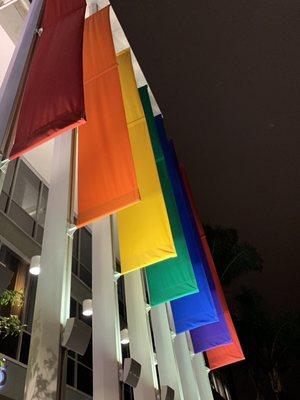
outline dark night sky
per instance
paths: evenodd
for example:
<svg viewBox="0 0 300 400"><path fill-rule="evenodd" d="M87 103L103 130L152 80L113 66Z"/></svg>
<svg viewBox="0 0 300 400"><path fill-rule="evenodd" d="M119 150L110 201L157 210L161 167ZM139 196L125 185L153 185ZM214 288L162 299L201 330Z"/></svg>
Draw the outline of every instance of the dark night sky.
<svg viewBox="0 0 300 400"><path fill-rule="evenodd" d="M202 218L206 221L237 229L241 237L256 246L264 259L264 271L258 275L245 275L242 282L254 284L264 295L268 305L274 310L293 307L299 302L300 200L299 157L300 147L300 0L192 0L187 2L172 0L111 0L112 4L164 115L169 135L174 139L179 156L186 165Z"/></svg>

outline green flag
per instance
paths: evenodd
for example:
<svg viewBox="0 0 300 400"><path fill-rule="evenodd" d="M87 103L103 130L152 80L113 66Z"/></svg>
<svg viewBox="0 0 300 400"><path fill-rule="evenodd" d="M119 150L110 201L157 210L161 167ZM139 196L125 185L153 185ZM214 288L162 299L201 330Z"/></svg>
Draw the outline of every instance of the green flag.
<svg viewBox="0 0 300 400"><path fill-rule="evenodd" d="M169 259L159 262L152 266L146 268L146 274L149 292L150 302L151 306L155 306L199 291L193 270L179 216L176 203L167 168L156 127L148 92L147 85L139 89L139 92L145 114L154 154L168 215L177 254L176 258Z"/></svg>

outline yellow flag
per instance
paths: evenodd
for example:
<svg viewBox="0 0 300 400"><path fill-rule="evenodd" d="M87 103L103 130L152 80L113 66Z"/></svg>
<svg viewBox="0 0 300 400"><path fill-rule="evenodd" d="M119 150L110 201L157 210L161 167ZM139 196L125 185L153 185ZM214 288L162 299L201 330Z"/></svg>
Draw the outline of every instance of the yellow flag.
<svg viewBox="0 0 300 400"><path fill-rule="evenodd" d="M120 52L117 58L121 82L121 86L131 146L141 200L140 202L117 213L121 266L121 273L127 273L172 257L176 257L176 252L169 223L168 216L162 192L145 117L136 84L131 60L130 49Z"/></svg>

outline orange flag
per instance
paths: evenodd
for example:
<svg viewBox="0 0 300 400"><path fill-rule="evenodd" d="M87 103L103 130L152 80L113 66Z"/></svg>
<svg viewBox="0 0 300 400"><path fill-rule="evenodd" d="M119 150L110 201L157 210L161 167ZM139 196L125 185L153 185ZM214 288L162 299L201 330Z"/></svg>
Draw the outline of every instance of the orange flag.
<svg viewBox="0 0 300 400"><path fill-rule="evenodd" d="M122 96L117 62L113 42L109 18L109 6L87 18L85 22L83 51L84 89L87 123L79 128L78 151L78 217L77 226L81 227L99 218L109 215L130 205L137 202L140 198L136 179L127 126Z"/></svg>

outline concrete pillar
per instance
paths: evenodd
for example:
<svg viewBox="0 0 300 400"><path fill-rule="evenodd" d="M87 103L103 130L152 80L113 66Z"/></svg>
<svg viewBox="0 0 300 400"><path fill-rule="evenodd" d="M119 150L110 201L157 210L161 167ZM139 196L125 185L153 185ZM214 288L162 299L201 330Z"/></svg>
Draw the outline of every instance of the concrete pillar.
<svg viewBox="0 0 300 400"><path fill-rule="evenodd" d="M120 335L118 311L118 305L116 299L116 289L114 279L114 274L115 260L112 241L112 226L110 216L93 223L92 248L92 279L93 301L93 400L112 399L119 399L119 388L118 361L119 355L118 348L120 348Z"/></svg>
<svg viewBox="0 0 300 400"><path fill-rule="evenodd" d="M156 399L155 389L158 389L158 385L157 380L153 350L148 314L146 310L143 283L140 269L125 275L124 279L125 283L125 289L127 316L130 348L131 357L132 357L142 365L140 381L134 391L134 396L135 400L152 400Z"/></svg>
<svg viewBox="0 0 300 400"><path fill-rule="evenodd" d="M209 371L205 364L203 353L197 353L199 354L195 354L192 358L192 363L194 372L201 398L201 400L213 400L213 396L211 387L208 374Z"/></svg>
<svg viewBox="0 0 300 400"><path fill-rule="evenodd" d="M70 287L71 273L66 274L68 238L67 233L67 219L69 207L70 162L71 156L71 131L55 139L54 153L52 169L51 183L49 193L41 258L41 271L38 281L28 366L26 378L24 400L56 399L57 389L59 379L58 374L60 350L61 326L65 321L66 315L62 311L70 297L69 291L65 290L64 294L68 299L63 299L63 290Z"/></svg>
<svg viewBox="0 0 300 400"><path fill-rule="evenodd" d="M184 396L184 400L203 400L200 396L192 365L191 354L188 345L187 339L185 334L180 334L175 336L174 343L174 347L176 355Z"/></svg>
<svg viewBox="0 0 300 400"><path fill-rule="evenodd" d="M161 387L167 385L175 390L175 400L184 400L178 367L174 351L167 313L166 307L164 304L151 309L151 318L153 330L158 367L160 383Z"/></svg>

